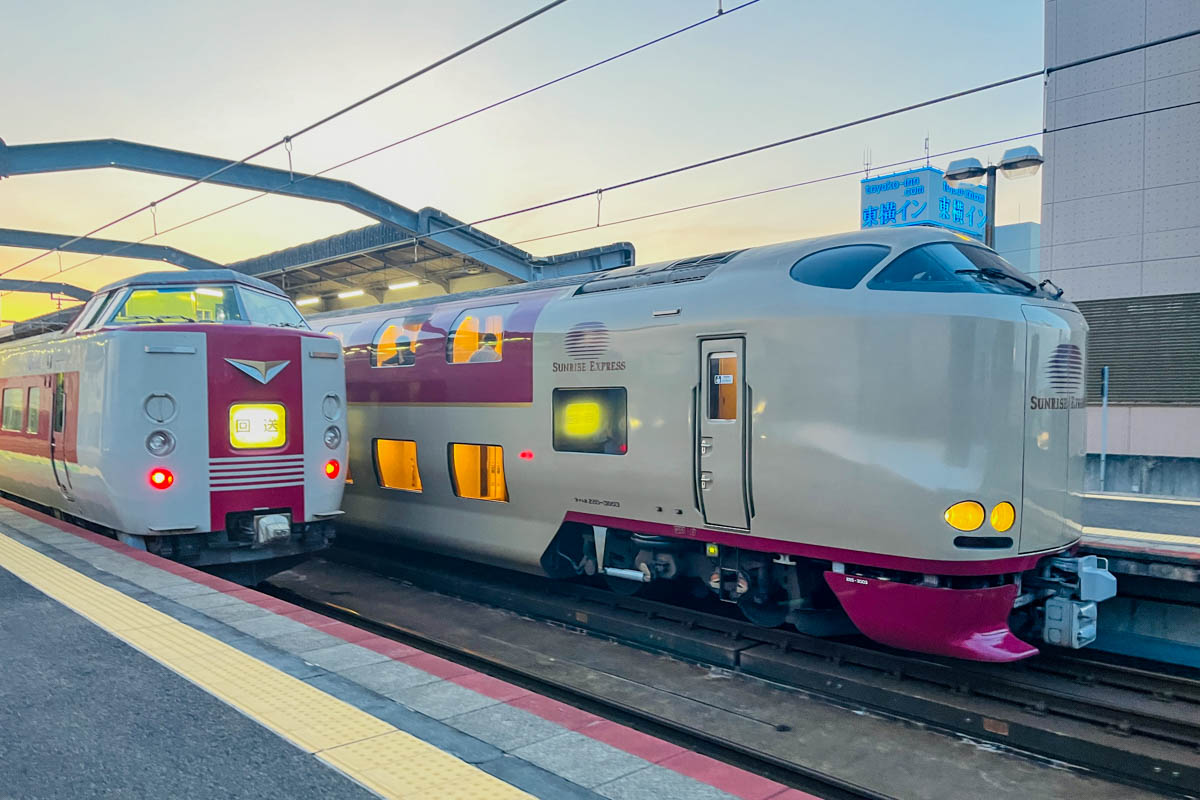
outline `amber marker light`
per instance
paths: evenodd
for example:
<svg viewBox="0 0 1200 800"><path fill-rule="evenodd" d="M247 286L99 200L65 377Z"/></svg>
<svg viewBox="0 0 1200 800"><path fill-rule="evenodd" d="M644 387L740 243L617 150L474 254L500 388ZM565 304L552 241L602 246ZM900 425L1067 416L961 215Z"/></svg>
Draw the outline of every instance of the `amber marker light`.
<svg viewBox="0 0 1200 800"><path fill-rule="evenodd" d="M335 459L331 459L324 465L324 471L326 476L331 479L336 479L340 473L340 462Z"/></svg>
<svg viewBox="0 0 1200 800"><path fill-rule="evenodd" d="M945 520L952 527L961 531L972 531L981 527L985 519L985 509L981 504L975 501L962 501L951 506L945 512Z"/></svg>
<svg viewBox="0 0 1200 800"><path fill-rule="evenodd" d="M156 468L149 473L148 479L150 484L153 488L162 490L168 488L173 484L175 479L173 474L170 470L163 468Z"/></svg>
<svg viewBox="0 0 1200 800"><path fill-rule="evenodd" d="M1008 502L1001 502L994 507L990 516L990 521L991 525L996 531L1003 532L1008 531L1013 525L1015 521L1015 510L1013 505Z"/></svg>

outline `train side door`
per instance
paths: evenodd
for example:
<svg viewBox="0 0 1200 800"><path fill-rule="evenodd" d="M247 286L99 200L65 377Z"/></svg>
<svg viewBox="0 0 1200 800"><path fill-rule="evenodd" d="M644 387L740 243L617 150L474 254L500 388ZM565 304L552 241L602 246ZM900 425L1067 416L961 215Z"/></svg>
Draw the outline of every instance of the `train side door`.
<svg viewBox="0 0 1200 800"><path fill-rule="evenodd" d="M741 529L749 529L747 494L746 423L744 362L745 342L740 338L701 340L701 372L698 420L697 464L700 503L706 524Z"/></svg>
<svg viewBox="0 0 1200 800"><path fill-rule="evenodd" d="M50 446L51 465L57 484L66 499L73 500L70 477L67 468L65 441L68 435L67 429L67 412L68 396L64 373L56 373L52 379L52 392Z"/></svg>

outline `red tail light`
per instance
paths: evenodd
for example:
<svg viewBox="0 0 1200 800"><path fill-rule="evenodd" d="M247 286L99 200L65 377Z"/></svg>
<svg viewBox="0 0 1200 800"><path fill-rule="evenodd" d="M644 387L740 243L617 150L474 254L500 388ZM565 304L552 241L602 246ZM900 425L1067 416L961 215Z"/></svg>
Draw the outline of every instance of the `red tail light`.
<svg viewBox="0 0 1200 800"><path fill-rule="evenodd" d="M156 489L166 489L173 485L175 479L173 474L170 470L162 468L156 468L149 473L148 479L151 486Z"/></svg>
<svg viewBox="0 0 1200 800"><path fill-rule="evenodd" d="M336 479L340 473L340 465L339 461L335 459L330 459L325 465L324 470L327 477L331 479Z"/></svg>

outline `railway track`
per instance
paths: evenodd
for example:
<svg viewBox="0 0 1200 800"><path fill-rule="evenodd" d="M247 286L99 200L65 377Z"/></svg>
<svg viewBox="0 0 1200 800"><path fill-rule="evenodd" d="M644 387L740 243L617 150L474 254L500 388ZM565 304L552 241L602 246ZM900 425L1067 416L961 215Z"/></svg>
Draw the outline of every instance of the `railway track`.
<svg viewBox="0 0 1200 800"><path fill-rule="evenodd" d="M515 612L696 663L734 670L803 692L1081 768L1109 778L1184 797L1200 793L1200 677L1166 673L1140 665L1107 662L1076 655L1039 657L1016 665L973 664L896 652L855 642L819 639L779 629L762 629L735 617L653 600L623 596L593 586L545 580L486 567L422 553L411 558L391 547L387 553L343 545L328 554L332 561L446 595ZM818 782L842 796L883 796L734 742L708 742L769 770L791 772L792 782ZM355 622L370 622L439 645L437 632L390 620L387 610L356 608ZM338 608L338 598L285 583L307 601ZM613 708L613 699L595 695L587 699ZM636 708L617 708L623 713L647 717ZM513 666L493 661L492 667L512 670ZM695 731L681 730L684 735L705 738Z"/></svg>

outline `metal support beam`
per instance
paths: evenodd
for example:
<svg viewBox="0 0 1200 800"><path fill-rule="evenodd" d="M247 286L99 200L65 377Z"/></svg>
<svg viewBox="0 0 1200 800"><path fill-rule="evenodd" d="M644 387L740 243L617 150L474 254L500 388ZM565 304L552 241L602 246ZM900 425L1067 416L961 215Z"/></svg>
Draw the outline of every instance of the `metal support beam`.
<svg viewBox="0 0 1200 800"><path fill-rule="evenodd" d="M80 287L64 283L54 282L0 278L0 290L5 291L51 294L61 294L78 300L85 301L89 299L93 293Z"/></svg>
<svg viewBox="0 0 1200 800"><path fill-rule="evenodd" d="M116 240L95 238L86 238L71 242L72 237L67 235L0 228L0 246L6 246L101 255L114 255L118 257L166 262L186 269L223 269L221 264L169 247Z"/></svg>

